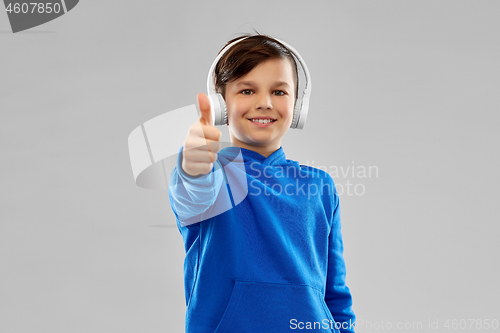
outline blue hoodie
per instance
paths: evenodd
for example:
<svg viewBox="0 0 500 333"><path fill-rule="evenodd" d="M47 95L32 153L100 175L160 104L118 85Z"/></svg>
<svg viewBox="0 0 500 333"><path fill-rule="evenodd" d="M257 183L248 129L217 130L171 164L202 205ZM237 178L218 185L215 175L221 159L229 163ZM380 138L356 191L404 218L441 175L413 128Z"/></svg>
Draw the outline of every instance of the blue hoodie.
<svg viewBox="0 0 500 333"><path fill-rule="evenodd" d="M185 244L186 255L184 267L186 306L186 333L216 333L308 332L331 332L354 333L355 316L352 310L352 298L345 281L346 270L343 255L339 200L333 179L324 171L286 159L283 149L279 148L266 158L254 151L236 147L228 147L220 151L211 173L197 177L188 176L181 168L182 152L181 148L176 166L172 172L169 193L170 202Z"/></svg>

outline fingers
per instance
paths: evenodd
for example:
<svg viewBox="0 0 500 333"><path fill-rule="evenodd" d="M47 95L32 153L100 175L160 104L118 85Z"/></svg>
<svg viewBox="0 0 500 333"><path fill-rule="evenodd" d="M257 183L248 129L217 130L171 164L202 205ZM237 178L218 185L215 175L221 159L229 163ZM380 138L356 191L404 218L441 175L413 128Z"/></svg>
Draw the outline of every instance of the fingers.
<svg viewBox="0 0 500 333"><path fill-rule="evenodd" d="M213 126L212 111L211 112L210 102L207 95L203 93L199 93L197 96L198 106L201 115L200 117L200 121L202 124L209 125Z"/></svg>
<svg viewBox="0 0 500 333"><path fill-rule="evenodd" d="M184 172L192 176L197 176L201 174L206 174L212 171L213 162L217 160L217 153L220 149L220 145L219 141L205 139L204 135L195 135L190 132L184 143L182 167Z"/></svg>
<svg viewBox="0 0 500 333"><path fill-rule="evenodd" d="M184 146L184 150L197 150L205 152L210 152L217 153L220 149L220 144L218 141L206 140L203 138L189 138L185 141Z"/></svg>
<svg viewBox="0 0 500 333"><path fill-rule="evenodd" d="M209 142L212 141L220 141L221 133L219 129L214 126L204 125L199 122L197 122L191 126L188 131L188 135L187 136L186 141L191 141L192 147L196 145L200 146L202 145L206 145L205 141Z"/></svg>
<svg viewBox="0 0 500 333"><path fill-rule="evenodd" d="M190 162L197 163L211 163L217 159L217 153L209 151L204 150L192 149L188 149L190 150L183 151L183 157Z"/></svg>
<svg viewBox="0 0 500 333"><path fill-rule="evenodd" d="M190 175L195 177L203 174L207 174L211 171L213 167L213 163L196 162L192 162L185 159L183 159L182 166L183 171L189 175Z"/></svg>

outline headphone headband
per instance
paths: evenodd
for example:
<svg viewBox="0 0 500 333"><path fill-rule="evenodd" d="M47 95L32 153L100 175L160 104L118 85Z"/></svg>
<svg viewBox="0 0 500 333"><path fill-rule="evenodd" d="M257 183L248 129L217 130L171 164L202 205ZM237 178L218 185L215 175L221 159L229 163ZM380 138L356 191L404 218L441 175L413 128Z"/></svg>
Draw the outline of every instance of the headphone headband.
<svg viewBox="0 0 500 333"><path fill-rule="evenodd" d="M297 75L297 84L299 87L294 109L292 122L290 128L303 129L307 117L309 105L309 101L311 90L311 80L309 71L305 62L298 52L290 45L278 39L273 38L287 48L294 58L298 66L297 71L301 68L305 78L304 88L300 89L301 84L300 75ZM207 81L207 89L211 107L212 114L212 118L214 121L214 125L223 125L227 123L227 111L225 102L221 94L217 94L213 79L215 68L222 56L231 48L236 44L250 37L243 37L226 46L218 55L212 64L209 71Z"/></svg>

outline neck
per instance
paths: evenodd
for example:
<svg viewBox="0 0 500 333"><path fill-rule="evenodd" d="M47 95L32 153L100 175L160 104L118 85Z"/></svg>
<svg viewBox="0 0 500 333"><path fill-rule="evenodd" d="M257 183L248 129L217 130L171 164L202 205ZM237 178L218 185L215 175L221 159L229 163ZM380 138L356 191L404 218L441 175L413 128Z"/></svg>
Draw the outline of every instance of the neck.
<svg viewBox="0 0 500 333"><path fill-rule="evenodd" d="M279 143L271 145L265 145L261 146L251 145L244 143L236 139L231 140L231 141L233 145L238 147L243 148L254 151L267 158L270 155L281 147L281 144Z"/></svg>

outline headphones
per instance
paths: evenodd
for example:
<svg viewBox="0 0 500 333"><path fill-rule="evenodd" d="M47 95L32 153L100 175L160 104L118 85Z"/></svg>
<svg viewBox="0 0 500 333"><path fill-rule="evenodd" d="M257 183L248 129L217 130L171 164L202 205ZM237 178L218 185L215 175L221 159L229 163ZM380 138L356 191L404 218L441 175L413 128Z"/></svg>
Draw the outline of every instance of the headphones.
<svg viewBox="0 0 500 333"><path fill-rule="evenodd" d="M309 105L309 101L311 90L311 80L309 71L304 61L298 52L292 47L283 41L273 38L287 48L294 58L297 65L298 92L294 110L292 122L290 128L303 129L307 117ZM208 74L207 83L208 96L212 112L213 125L223 125L227 124L227 109L225 101L222 95L216 92L216 90L213 78L216 65L222 56L223 56L232 46L250 37L244 37L228 45L221 51L212 64ZM305 78L305 82L299 79L301 72Z"/></svg>

